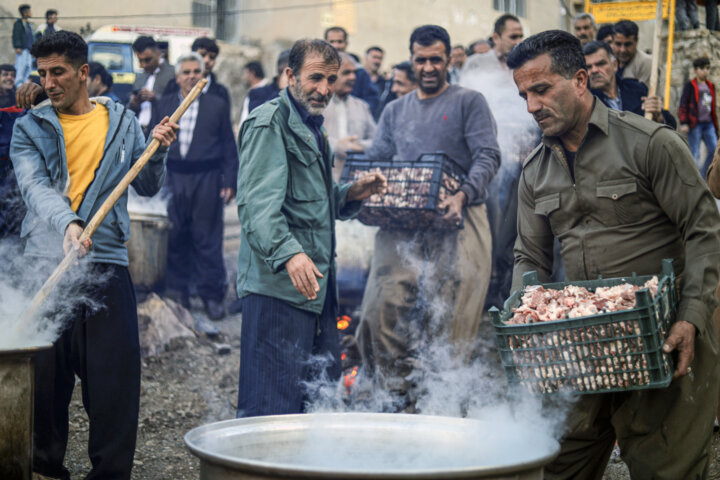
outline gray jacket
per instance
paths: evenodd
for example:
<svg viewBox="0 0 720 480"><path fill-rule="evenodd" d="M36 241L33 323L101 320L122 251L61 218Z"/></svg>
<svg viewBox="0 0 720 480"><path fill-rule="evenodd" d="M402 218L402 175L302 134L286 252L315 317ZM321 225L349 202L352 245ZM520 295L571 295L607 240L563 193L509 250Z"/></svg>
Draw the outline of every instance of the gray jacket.
<svg viewBox="0 0 720 480"><path fill-rule="evenodd" d="M10 155L22 195L28 210L22 224L21 237L26 239L25 255L47 257L61 257L63 236L68 225L74 221L88 222L114 188L146 149L146 142L141 129L133 113L106 97L98 97L93 100L107 107L109 114L109 125L102 158L94 179L87 189L77 212L72 211L67 193L69 178L63 131L56 113L49 100L40 104L15 123L10 150ZM129 265L125 244L130 234L127 206L127 193L124 193L98 228L94 236L90 257L91 261ZM158 192L164 181L165 170L164 165L167 149L161 146L132 184L140 195L150 196Z"/></svg>

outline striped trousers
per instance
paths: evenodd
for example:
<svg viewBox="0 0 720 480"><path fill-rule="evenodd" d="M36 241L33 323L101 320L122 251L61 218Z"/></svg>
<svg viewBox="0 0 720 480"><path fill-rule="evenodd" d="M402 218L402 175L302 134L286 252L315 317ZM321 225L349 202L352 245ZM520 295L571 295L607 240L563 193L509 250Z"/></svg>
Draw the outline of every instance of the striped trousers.
<svg viewBox="0 0 720 480"><path fill-rule="evenodd" d="M312 383L322 379L337 381L341 375L340 348L336 319L336 307L332 295L328 294L321 315L296 308L279 299L251 293L242 300L241 357L239 379L237 417L302 413L308 401L312 400Z"/></svg>

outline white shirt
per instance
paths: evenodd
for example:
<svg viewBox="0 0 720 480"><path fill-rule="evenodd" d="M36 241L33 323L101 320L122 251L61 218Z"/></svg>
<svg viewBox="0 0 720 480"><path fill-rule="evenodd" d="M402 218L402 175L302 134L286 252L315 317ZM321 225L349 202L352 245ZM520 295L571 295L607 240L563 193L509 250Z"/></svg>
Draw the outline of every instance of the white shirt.
<svg viewBox="0 0 720 480"><path fill-rule="evenodd" d="M138 117L139 124L143 127L147 127L151 120L152 112L152 105L150 101L143 101L140 106L140 111ZM152 74L148 76L144 85L144 88L152 91L154 87L156 76L160 70L159 66Z"/></svg>

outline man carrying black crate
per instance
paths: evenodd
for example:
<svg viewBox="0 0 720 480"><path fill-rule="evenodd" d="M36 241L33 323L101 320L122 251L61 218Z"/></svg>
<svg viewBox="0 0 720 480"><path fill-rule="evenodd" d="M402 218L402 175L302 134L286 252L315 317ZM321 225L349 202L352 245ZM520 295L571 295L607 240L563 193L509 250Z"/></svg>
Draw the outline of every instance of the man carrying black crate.
<svg viewBox="0 0 720 480"><path fill-rule="evenodd" d="M370 274L363 300L358 337L365 364L401 401L397 409L410 411L414 409L415 394L410 379L419 350L429 345L447 341L456 359L468 360L476 342L491 270L491 236L485 204L486 190L501 163L495 121L482 94L447 82L451 46L448 32L440 26L428 25L416 28L410 38L411 61L418 80L418 90L390 103L383 112L371 146L365 152L371 160L416 161L422 154L442 151L460 167L467 178L457 193L446 198L439 204L449 225L446 230L405 230L382 228L377 234Z"/></svg>
<svg viewBox="0 0 720 480"><path fill-rule="evenodd" d="M335 220L348 218L357 213L361 201L376 193L384 193L387 184L382 174L368 174L351 184L336 185L332 177L332 154L321 116L331 97L341 61L337 51L325 41L304 39L293 44L286 70L289 86L276 98L252 111L241 127L237 205L242 228L242 241L239 252L237 290L242 302L241 356L237 416L248 416L300 413L304 411L307 394L306 383L323 378L340 379L340 347L337 326L337 300L335 256Z"/></svg>
<svg viewBox="0 0 720 480"><path fill-rule="evenodd" d="M524 162L519 191L518 238L515 248L514 289L521 288L523 273L535 270L541 282L548 282L553 259L553 237L558 237L569 281L658 273L663 258L673 258L679 279L680 297L676 319L663 346L664 353L676 352L676 372L668 388L582 396L569 415L560 456L546 468L546 479L601 479L616 438L633 478L674 479L707 478L710 444L718 392L718 341L711 320L720 262L720 219L715 203L697 171L688 147L673 130L636 115L612 110L592 96L588 88L588 73L579 40L564 31L546 31L526 39L512 51L507 59L520 93L544 134L543 141Z"/></svg>

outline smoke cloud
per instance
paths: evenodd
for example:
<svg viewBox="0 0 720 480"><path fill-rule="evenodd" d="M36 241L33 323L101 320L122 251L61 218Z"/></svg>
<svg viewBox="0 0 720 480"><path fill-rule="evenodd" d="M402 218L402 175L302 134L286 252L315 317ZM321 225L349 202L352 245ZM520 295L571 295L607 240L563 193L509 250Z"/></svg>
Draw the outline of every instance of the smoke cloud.
<svg viewBox="0 0 720 480"><path fill-rule="evenodd" d="M23 256L19 243L11 240L0 241L0 261L6 274L0 277L0 329L3 333L0 337L0 349L5 350L26 348L50 344L55 341L72 319L73 312L80 304L92 310L102 307L90 295L91 288L107 281L107 276L99 273L87 259L81 259L68 270L58 286L43 303L35 317L23 322L22 318L24 313L32 304L33 297L50 275L59 262L59 259L53 260Z"/></svg>

